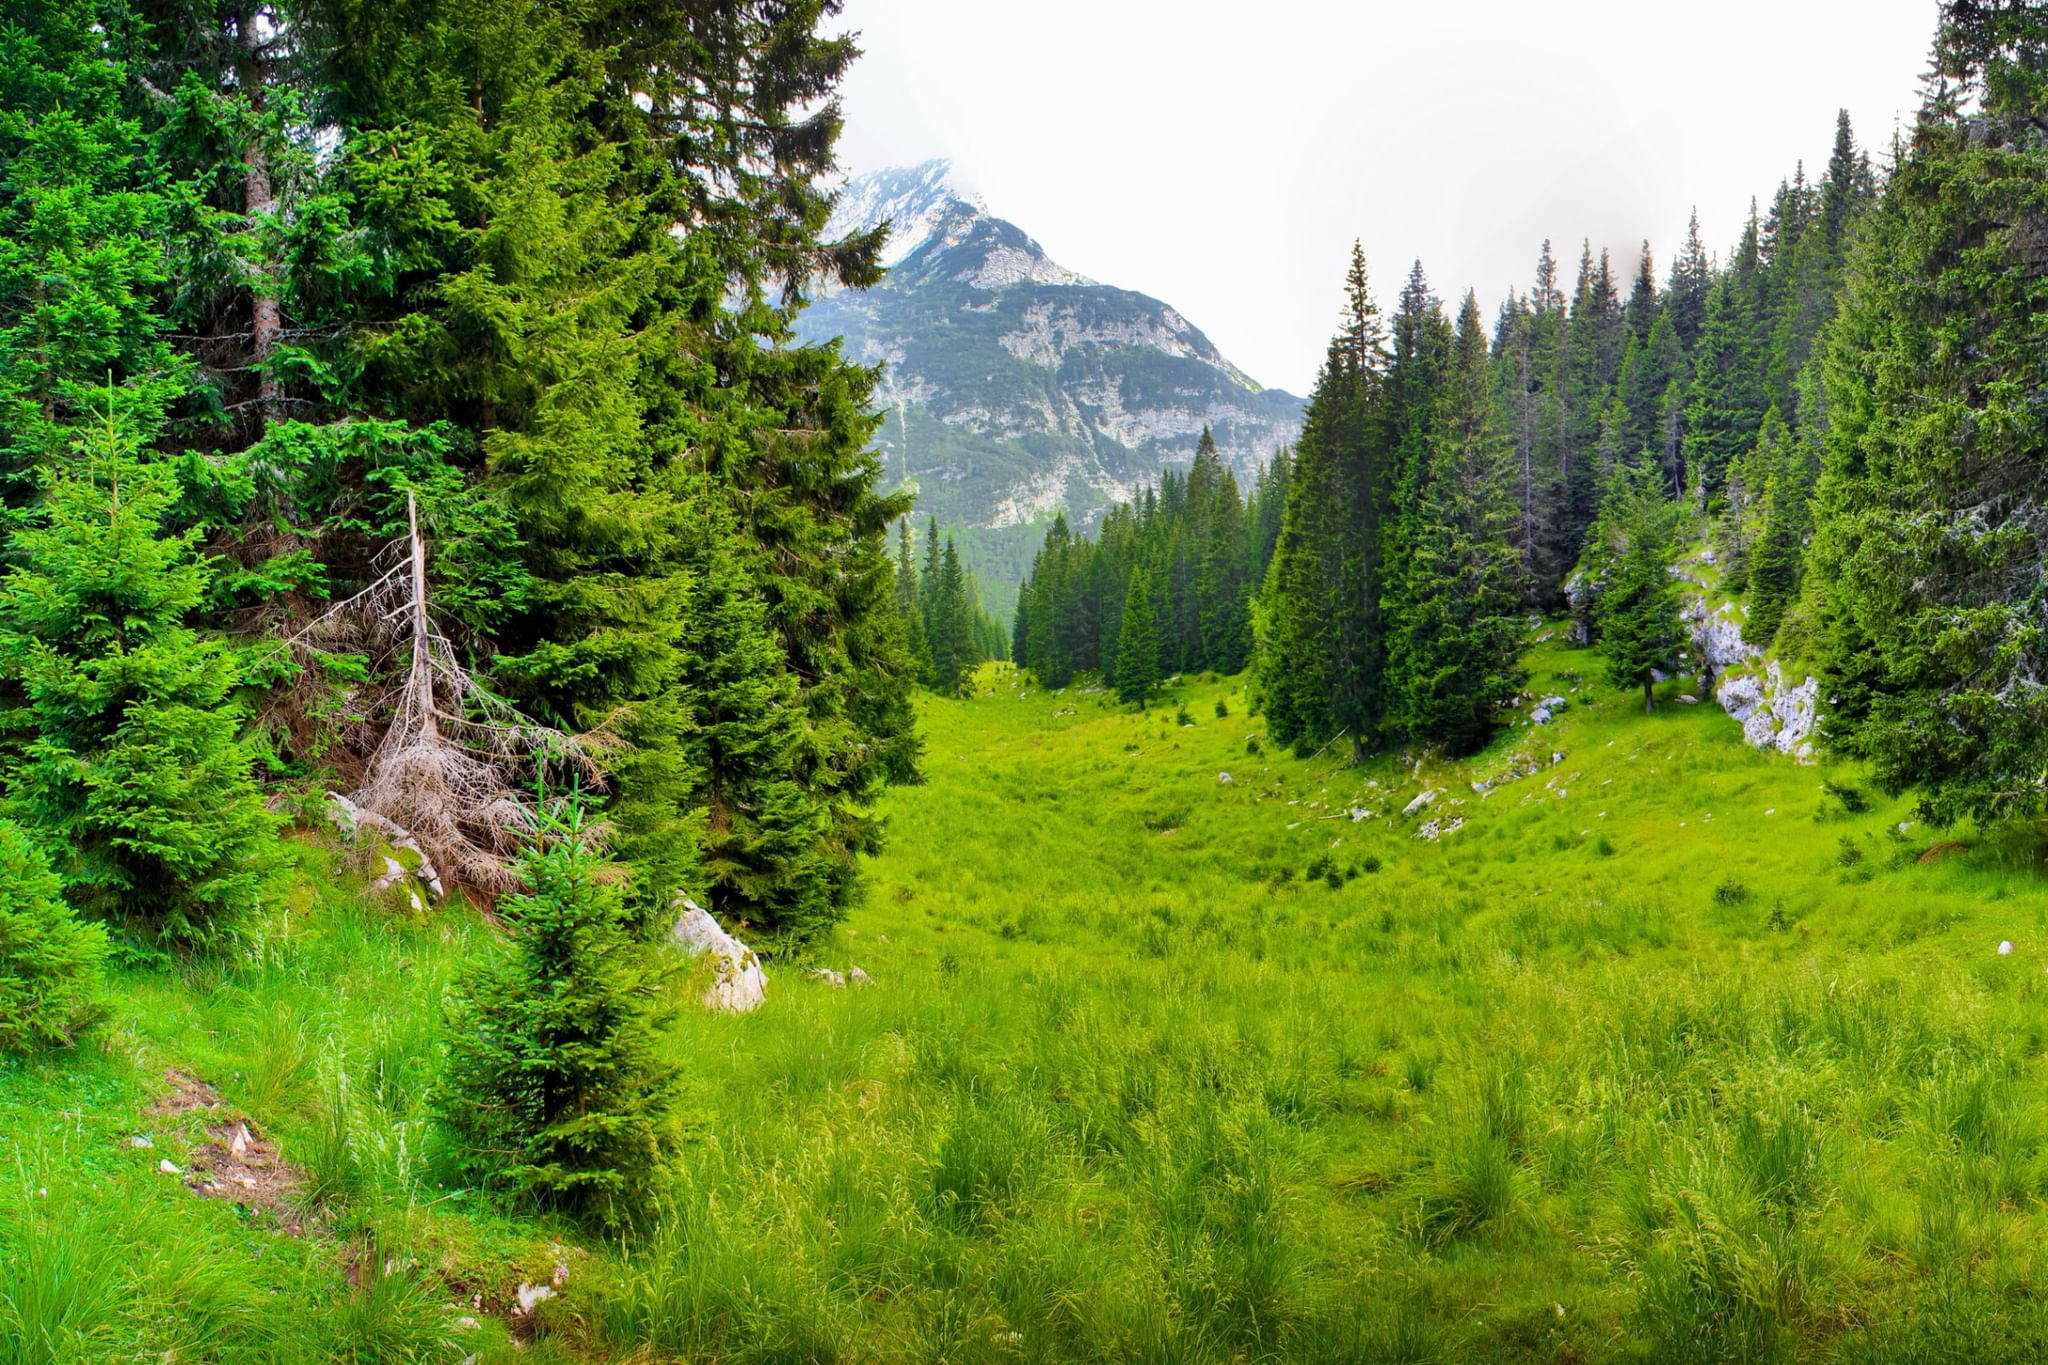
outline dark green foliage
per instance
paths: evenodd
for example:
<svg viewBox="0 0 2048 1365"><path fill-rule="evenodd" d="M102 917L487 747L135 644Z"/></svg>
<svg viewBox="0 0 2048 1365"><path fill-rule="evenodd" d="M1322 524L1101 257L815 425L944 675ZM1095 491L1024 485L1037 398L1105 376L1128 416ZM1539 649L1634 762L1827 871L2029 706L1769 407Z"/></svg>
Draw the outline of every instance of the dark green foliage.
<svg viewBox="0 0 2048 1365"><path fill-rule="evenodd" d="M907 518L899 526L899 545L896 569L896 600L906 639L905 654L918 680L944 695L957 695L976 665L1011 656L1011 638L982 606L980 586L974 575L964 569L954 538L940 535L935 519L927 530L927 570L919 576L913 558Z"/></svg>
<svg viewBox="0 0 2048 1365"><path fill-rule="evenodd" d="M1678 508L1665 497L1657 471L1647 466L1619 466L1612 475L1588 556L1587 572L1600 586L1595 612L1598 647L1605 660L1610 681L1617 687L1642 689L1646 713L1653 705L1653 670L1674 670L1677 650L1683 640L1680 583L1669 571L1677 554Z"/></svg>
<svg viewBox="0 0 2048 1365"><path fill-rule="evenodd" d="M1825 355L1826 459L1811 557L1820 659L1836 709L1829 736L1874 763L1886 788L1918 790L1924 817L1938 822L2026 815L2040 810L2048 701L2037 681L2048 667L2048 639L2042 632L2043 503L2048 501L2048 409L2041 400L2041 376L2048 371L2048 276L2040 267L2048 235L2048 99L2041 74L2048 61L2048 18L2034 5L1946 4L1927 105L1878 208L1865 220Z"/></svg>
<svg viewBox="0 0 2048 1365"><path fill-rule="evenodd" d="M668 998L658 955L669 950L644 941L596 846L596 829L579 801L546 820L521 865L528 890L499 904L510 938L503 952L472 967L458 985L448 1009L446 1062L435 1103L466 1177L515 1197L613 1222L625 1221L669 1142L679 1074L660 1049Z"/></svg>
<svg viewBox="0 0 2048 1365"><path fill-rule="evenodd" d="M705 546L681 613L679 684L689 721L679 756L697 781L691 804L703 807L701 874L709 904L729 923L745 925L779 942L801 942L836 923L826 810L794 780L805 732L796 679L778 668L779 653L759 591L748 577L730 516L715 505L706 509L699 543Z"/></svg>
<svg viewBox="0 0 2048 1365"><path fill-rule="evenodd" d="M237 666L222 644L201 638L184 622L205 596L209 570L192 554L192 534L166 535L162 521L178 497L168 470L137 457L138 433L118 391L107 392L105 409L66 464L44 470L41 503L15 533L16 566L0 584L0 683L21 699L0 715L13 750L5 760L5 808L57 852L68 896L81 909L126 922L147 935L185 942L210 938L255 904L269 864L274 827L254 783L250 750L238 739Z"/></svg>
<svg viewBox="0 0 2048 1365"><path fill-rule="evenodd" d="M1388 710L1384 610L1397 488L1412 469L1427 426L1442 327L1442 316L1417 263L1403 292L1388 354L1384 324L1369 292L1362 255L1355 246L1346 286L1346 323L1332 344L1310 404L1288 485L1287 506L1259 608L1258 694L1274 738L1304 752L1341 735L1349 736L1354 756L1380 741Z"/></svg>
<svg viewBox="0 0 2048 1365"><path fill-rule="evenodd" d="M160 239L167 209L163 182L144 173L144 138L128 97L130 71L102 33L118 44L129 24L125 5L97 0L38 0L12 7L0 32L0 505L18 505L33 492L35 465L65 455L72 427L110 381L159 408L181 387L181 370L165 334L157 300L166 277Z"/></svg>
<svg viewBox="0 0 2048 1365"><path fill-rule="evenodd" d="M821 858L834 915L855 895L856 859L880 837L870 806L884 783L916 778L908 636L885 536L909 501L877 494L879 467L868 450L875 372L848 363L835 345L796 346L790 321L820 274L857 287L875 280L878 233L838 244L822 241L839 115L831 94L855 51L850 39L822 35L831 5L801 2L683 12L624 1L597 7L334 0L293 12L306 40L275 78L308 88L340 133L333 181L374 251L332 361L352 400L422 427L445 422L458 434L467 484L505 508L522 595L490 627L493 681L530 714L574 732L600 727L622 739L608 815L647 923L694 877L707 788L686 757L696 725L687 604L701 585L707 496L734 508L733 532L716 540L758 597L774 652L750 654L764 688L792 696L800 736L759 779L793 781L807 810L782 824L815 833L810 848L776 842L789 896L809 900Z"/></svg>
<svg viewBox="0 0 2048 1365"><path fill-rule="evenodd" d="M1749 611L1745 633L1757 643L1768 646L1799 591L1806 538L1810 528L1811 475L1804 444L1778 420L1775 407L1767 416L1752 462L1758 504L1757 527L1748 555Z"/></svg>
<svg viewBox="0 0 2048 1365"><path fill-rule="evenodd" d="M1093 540L1074 536L1063 515L1055 517L1020 593L1013 657L1048 687L1064 686L1079 672L1095 672L1109 682L1116 678L1124 605L1135 572L1149 574L1148 592L1158 616L1160 673L1241 670L1251 655L1252 599L1270 551L1270 499L1284 497L1288 463L1284 452L1261 475L1248 504L1210 435L1204 431L1188 473L1170 471L1132 503L1111 509Z"/></svg>
<svg viewBox="0 0 2048 1365"><path fill-rule="evenodd" d="M1161 654L1157 616L1147 573L1140 568L1131 575L1121 616L1116 655L1115 681L1118 698L1128 703L1144 704L1161 682Z"/></svg>
<svg viewBox="0 0 2048 1365"><path fill-rule="evenodd" d="M61 897L61 885L43 852L18 825L0 819L0 1053L67 1043L96 1016L107 950L103 927L79 921Z"/></svg>
<svg viewBox="0 0 2048 1365"><path fill-rule="evenodd" d="M896 598L898 614L903 624L905 645L903 656L906 668L915 681L929 685L933 676L933 664L926 633L920 583L912 551L909 518L899 522L898 555L896 567Z"/></svg>
<svg viewBox="0 0 2048 1365"><path fill-rule="evenodd" d="M1766 408L1762 368L1763 358L1754 306L1735 274L1721 276L1708 299L1705 323L1694 359L1694 370L1686 418L1685 458L1689 479L1709 500L1721 494L1730 464L1754 441ZM1752 219L1751 236L1757 231Z"/></svg>
<svg viewBox="0 0 2048 1365"><path fill-rule="evenodd" d="M1493 429L1486 346L1476 300L1466 295L1432 423L1421 487L1403 510L1401 579L1391 587L1385 615L1391 626L1388 669L1393 716L1406 736L1462 755L1483 746L1522 684L1518 562L1510 537L1514 516L1505 446Z"/></svg>

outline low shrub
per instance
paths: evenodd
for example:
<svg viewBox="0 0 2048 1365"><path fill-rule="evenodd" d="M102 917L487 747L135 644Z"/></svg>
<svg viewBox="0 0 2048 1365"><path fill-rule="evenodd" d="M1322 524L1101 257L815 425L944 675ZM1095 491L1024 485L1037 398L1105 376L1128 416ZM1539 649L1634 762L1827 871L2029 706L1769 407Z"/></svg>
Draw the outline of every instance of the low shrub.
<svg viewBox="0 0 2048 1365"><path fill-rule="evenodd" d="M97 1016L108 947L104 928L80 921L62 898L60 884L42 850L20 826L0 820L0 1050L19 1051L39 1046L67 1044Z"/></svg>

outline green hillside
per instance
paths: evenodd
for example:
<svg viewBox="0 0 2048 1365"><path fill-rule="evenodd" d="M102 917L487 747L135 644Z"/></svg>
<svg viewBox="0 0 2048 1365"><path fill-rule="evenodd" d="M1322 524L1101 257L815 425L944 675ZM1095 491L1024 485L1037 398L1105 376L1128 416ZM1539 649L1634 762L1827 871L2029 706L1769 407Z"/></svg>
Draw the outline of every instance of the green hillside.
<svg viewBox="0 0 2048 1365"><path fill-rule="evenodd" d="M2048 1179L2048 1104L2041 1099L2048 930L2034 833L1949 843L1846 772L1754 753L1716 707L1682 705L1671 683L1656 714L1590 679L1590 655L1548 644L1531 654L1532 692L1572 698L1553 725L1518 724L1470 763L1310 760L1252 751L1262 728L1234 680L1186 681L1142 715L1085 688L1050 694L994 665L977 700L922 702L930 781L886 797L890 852L870 864L870 898L808 964L774 963L768 1005L743 1018L685 1011L671 1042L689 1077L688 1138L626 1250L450 1189L426 1101L443 987L488 933L467 911L414 915L371 902L320 847L302 843L287 896L245 951L219 963L127 965L107 1025L76 1049L0 1070L0 1360L1176 1360L2038 1359L2048 1340L2036 1265ZM213 1200L191 1193L241 1117L283 1173ZM834 988L807 966L868 972L874 984ZM521 1284L559 1290L518 1313Z"/></svg>

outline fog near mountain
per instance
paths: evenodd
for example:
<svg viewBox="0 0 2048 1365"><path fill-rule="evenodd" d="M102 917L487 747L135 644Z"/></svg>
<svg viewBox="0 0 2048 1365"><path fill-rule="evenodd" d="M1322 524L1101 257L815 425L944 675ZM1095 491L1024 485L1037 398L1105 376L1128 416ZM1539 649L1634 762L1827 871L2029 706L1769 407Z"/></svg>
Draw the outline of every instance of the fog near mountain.
<svg viewBox="0 0 2048 1365"><path fill-rule="evenodd" d="M875 441L891 485L916 487L920 523L929 515L961 533L966 562L980 575L991 607L1006 613L1046 520L1062 510L1081 527L1174 467L1189 463L1203 428L1211 429L1225 459L1243 481L1300 432L1301 398L1261 386L1224 356L1200 328L1167 302L1086 277L1054 261L1022 227L994 215L937 160L858 176L844 188L828 236L890 221L889 275L871 291L831 291L801 316L798 330L811 341L843 335L852 358L886 366L878 398L887 418Z"/></svg>
<svg viewBox="0 0 2048 1365"><path fill-rule="evenodd" d="M848 0L840 25L860 32L864 54L848 75L842 162L857 172L944 156L1069 267L1174 301L1262 382L1306 391L1334 326L1346 253L1357 236L1386 298L1418 255L1449 299L1474 286L1489 318L1510 287L1525 289L1543 238L1572 260L1583 237L1629 261L1645 237L1668 263L1697 204L1708 244L1724 254L1737 237L1761 167L1787 167L1801 154L1816 169L1835 110L1845 105L1875 148L1884 147L1896 113L1910 119L1935 6L1931 0L1859 0L1853 5L1736 0L1708 8L1611 0L1470 0L1454 7L1282 0L1252 9L1203 0L1168 5L1044 0L1030 8L943 0Z"/></svg>

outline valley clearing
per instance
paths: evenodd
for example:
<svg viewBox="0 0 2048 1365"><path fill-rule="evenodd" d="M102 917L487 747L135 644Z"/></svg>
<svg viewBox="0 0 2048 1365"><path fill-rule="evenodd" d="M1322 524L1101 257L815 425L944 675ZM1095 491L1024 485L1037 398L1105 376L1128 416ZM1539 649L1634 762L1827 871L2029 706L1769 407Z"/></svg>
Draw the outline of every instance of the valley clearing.
<svg viewBox="0 0 2048 1365"><path fill-rule="evenodd" d="M979 1361L2039 1359L2048 1354L2048 1097L2048 922L2038 833L1933 832L1853 772L1753 752L1719 709L1607 688L1590 653L1543 645L1530 656L1530 695L1568 698L1549 725L1520 720L1470 763L1304 760L1263 747L1238 680L1184 680L1139 714L1092 690L1044 691L1004 664L983 667L975 701L921 700L928 783L887 794L888 852L870 864L867 902L804 963L771 963L767 1005L746 1017L686 1012L672 1040L687 1077L687 1134L640 1236L612 1244L441 1187L427 1099L444 986L490 930L468 911L409 917L373 907L323 848L300 844L297 890L243 953L189 967L134 961L115 973L113 1018L72 1052L0 1063L0 1360ZM195 1151L241 1121L287 1165L291 1224L260 1201L193 1197ZM217 1105L172 1097L171 1070L213 1086ZM873 978L840 987L808 966Z"/></svg>

